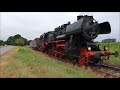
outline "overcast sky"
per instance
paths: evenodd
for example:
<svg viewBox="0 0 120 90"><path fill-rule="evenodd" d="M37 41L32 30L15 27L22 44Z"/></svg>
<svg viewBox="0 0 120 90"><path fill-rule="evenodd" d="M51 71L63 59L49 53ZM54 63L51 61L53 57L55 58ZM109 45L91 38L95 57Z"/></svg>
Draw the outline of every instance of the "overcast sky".
<svg viewBox="0 0 120 90"><path fill-rule="evenodd" d="M100 35L94 40L97 41L101 41L102 39L111 38L115 38L120 41L120 13L118 12L0 12L0 21L1 19L0 26L0 39L5 40L10 36L14 36L15 34L19 34L28 39L28 40L32 40L37 37L38 37L43 33L49 31L53 31L54 29L55 28L63 24L68 22L69 20L72 24L77 19L77 15L93 15L94 19L98 21L100 23L107 21L109 21L111 26L111 34Z"/></svg>

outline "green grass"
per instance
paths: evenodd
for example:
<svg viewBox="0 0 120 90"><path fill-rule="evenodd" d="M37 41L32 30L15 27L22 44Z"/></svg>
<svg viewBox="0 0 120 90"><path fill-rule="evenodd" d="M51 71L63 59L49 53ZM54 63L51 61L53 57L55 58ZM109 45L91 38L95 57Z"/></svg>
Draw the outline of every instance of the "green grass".
<svg viewBox="0 0 120 90"><path fill-rule="evenodd" d="M113 42L109 43L109 50L118 51L120 52L120 42ZM108 43L97 43L99 44L101 49L105 48L104 47L104 46L108 46Z"/></svg>
<svg viewBox="0 0 120 90"><path fill-rule="evenodd" d="M6 56L8 57L3 57L1 60L1 62L10 62L4 65L1 65L1 73L0 77L4 77L7 78L5 77L14 78L96 78L99 76L95 74L90 72L91 71L85 71L85 70L80 68L76 66L74 66L70 64L64 63L58 60L56 60L45 55L36 53L29 48L27 47L17 47L10 52L14 52L14 54L10 55Z"/></svg>
<svg viewBox="0 0 120 90"><path fill-rule="evenodd" d="M117 57L111 56L109 61L113 63L118 64L120 65L120 56L116 58Z"/></svg>
<svg viewBox="0 0 120 90"><path fill-rule="evenodd" d="M117 51L119 52L119 56L118 57L112 56L110 56L110 58L109 62L115 63L116 64L120 64L120 42L113 42L109 43L109 50L114 51L112 52ZM104 46L108 46L108 43L98 43L101 49L103 50L104 48Z"/></svg>

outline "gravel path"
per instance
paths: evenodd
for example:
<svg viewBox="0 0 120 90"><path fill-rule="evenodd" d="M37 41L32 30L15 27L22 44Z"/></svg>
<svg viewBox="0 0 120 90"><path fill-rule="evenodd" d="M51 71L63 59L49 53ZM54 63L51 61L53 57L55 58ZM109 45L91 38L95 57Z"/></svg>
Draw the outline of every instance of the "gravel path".
<svg viewBox="0 0 120 90"><path fill-rule="evenodd" d="M0 50L0 56L4 54L16 46L3 46L5 47L1 47Z"/></svg>

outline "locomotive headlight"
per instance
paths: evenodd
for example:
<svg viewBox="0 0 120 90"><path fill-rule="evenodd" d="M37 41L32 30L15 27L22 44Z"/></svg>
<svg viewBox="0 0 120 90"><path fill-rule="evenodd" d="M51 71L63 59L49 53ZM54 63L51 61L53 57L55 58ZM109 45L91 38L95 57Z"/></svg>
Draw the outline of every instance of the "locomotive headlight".
<svg viewBox="0 0 120 90"><path fill-rule="evenodd" d="M97 21L93 20L93 24L94 23Z"/></svg>
<svg viewBox="0 0 120 90"><path fill-rule="evenodd" d="M106 47L105 45L104 50L107 51L108 49L107 45Z"/></svg>
<svg viewBox="0 0 120 90"><path fill-rule="evenodd" d="M91 51L91 47L88 47L88 51Z"/></svg>

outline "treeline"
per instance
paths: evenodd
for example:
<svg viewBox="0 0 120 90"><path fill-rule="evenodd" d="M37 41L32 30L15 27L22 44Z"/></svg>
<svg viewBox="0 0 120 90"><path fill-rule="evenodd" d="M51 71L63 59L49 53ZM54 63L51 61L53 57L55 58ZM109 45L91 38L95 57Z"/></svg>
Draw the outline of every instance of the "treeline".
<svg viewBox="0 0 120 90"><path fill-rule="evenodd" d="M20 35L21 34L17 34L13 36L10 36L7 40L5 44L10 45L20 46L29 45L29 44L31 40L28 40Z"/></svg>
<svg viewBox="0 0 120 90"><path fill-rule="evenodd" d="M6 43L6 41L0 40L0 46L4 46Z"/></svg>
<svg viewBox="0 0 120 90"><path fill-rule="evenodd" d="M107 39L103 39L101 42L106 43L111 42L117 42L115 38L109 38ZM101 41L94 41L97 43L101 43L99 42ZM119 41L118 40L118 42L119 42Z"/></svg>
<svg viewBox="0 0 120 90"><path fill-rule="evenodd" d="M103 39L102 42L116 42L116 39L112 38L114 39Z"/></svg>

